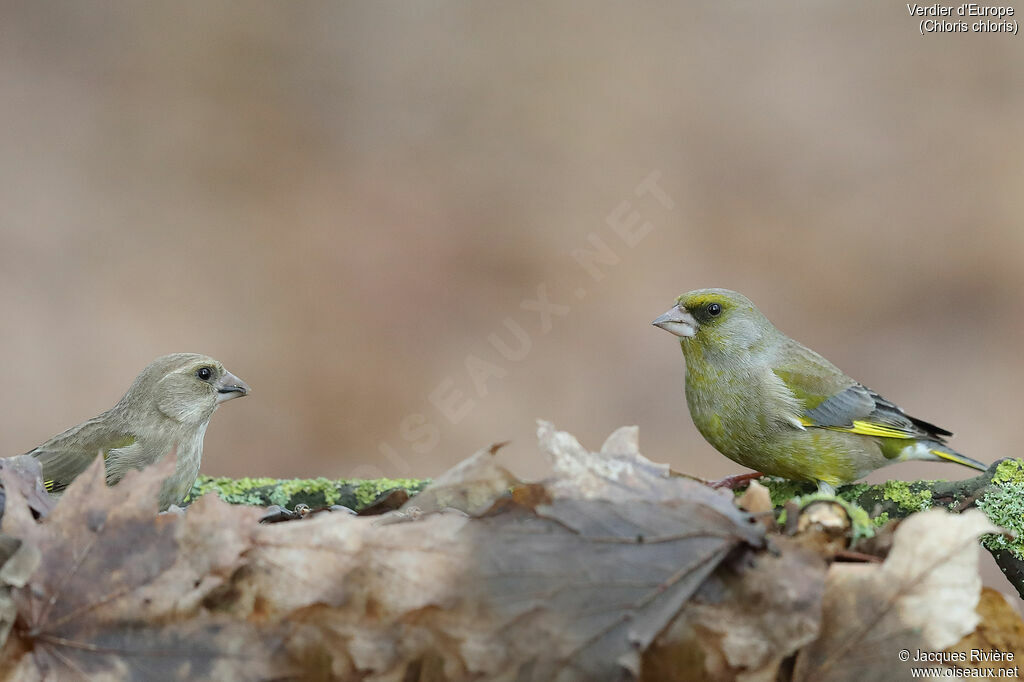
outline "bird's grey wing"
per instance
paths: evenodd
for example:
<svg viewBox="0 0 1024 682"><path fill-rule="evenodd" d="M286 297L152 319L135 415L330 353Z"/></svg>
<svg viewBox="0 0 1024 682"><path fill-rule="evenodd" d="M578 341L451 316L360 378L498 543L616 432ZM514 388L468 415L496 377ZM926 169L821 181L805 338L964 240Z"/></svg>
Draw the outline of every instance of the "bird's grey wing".
<svg viewBox="0 0 1024 682"><path fill-rule="evenodd" d="M136 441L135 437L124 429L111 424L111 420L101 416L85 422L51 439L28 453L40 461L44 485L51 492L60 492L89 466L97 455L107 457L111 450L131 445Z"/></svg>
<svg viewBox="0 0 1024 682"><path fill-rule="evenodd" d="M847 431L864 435L898 438L928 438L941 443L951 432L908 415L900 407L849 377L825 359L813 351L793 342L781 355L775 373L804 405L804 414L801 420L804 425Z"/></svg>

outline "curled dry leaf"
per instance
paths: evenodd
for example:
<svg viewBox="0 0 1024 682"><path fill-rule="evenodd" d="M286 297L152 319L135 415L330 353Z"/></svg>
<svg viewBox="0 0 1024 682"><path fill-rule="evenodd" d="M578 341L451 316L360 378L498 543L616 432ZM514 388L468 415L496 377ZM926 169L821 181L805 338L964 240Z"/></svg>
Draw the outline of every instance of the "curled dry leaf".
<svg viewBox="0 0 1024 682"><path fill-rule="evenodd" d="M639 453L637 427L621 427L610 435L599 453L589 452L569 433L556 430L553 424L538 420L538 437L540 446L552 459L554 478L547 482L546 488L554 495L608 499L619 497L630 499L643 496L644 489L650 486L660 487L660 482L669 479L670 467L652 462Z"/></svg>
<svg viewBox="0 0 1024 682"><path fill-rule="evenodd" d="M758 552L746 550L722 564L704 583L643 658L643 679L664 682L686 682L700 679L775 682L779 677L779 669L785 659L817 637L826 567L823 557L784 537L773 538L776 552Z"/></svg>
<svg viewBox="0 0 1024 682"><path fill-rule="evenodd" d="M830 500L815 500L801 507L797 521L796 536L802 545L813 548L822 556L833 557L848 546L850 541L851 520L847 511L841 504Z"/></svg>
<svg viewBox="0 0 1024 682"><path fill-rule="evenodd" d="M407 513L414 508L421 513L439 511L446 508L457 509L472 515L480 514L491 506L499 498L507 494L512 487L519 483L518 479L494 461L494 456L505 443L500 443L477 452L440 476L419 493L401 506L401 511Z"/></svg>
<svg viewBox="0 0 1024 682"><path fill-rule="evenodd" d="M364 516L370 516L379 515L400 509L410 498L409 491L400 488L386 492L375 500L369 505L361 509L358 514ZM348 511L356 513L353 509Z"/></svg>
<svg viewBox="0 0 1024 682"><path fill-rule="evenodd" d="M653 462L638 452L638 433L636 427L621 427L610 435L599 453L588 451L569 433L556 430L550 422L538 421L538 437L540 446L552 459L554 475L543 483L548 495L575 499L601 499L622 503L638 499L654 502L669 502L682 499L697 501L730 514L732 518L749 521L749 517L736 511L731 491L716 490L689 478L672 476L668 466Z"/></svg>
<svg viewBox="0 0 1024 682"><path fill-rule="evenodd" d="M2 518L5 505L6 489L11 488L17 489L28 504L33 513L38 517L46 516L55 504L55 500L44 489L41 478L41 467L38 459L27 455L18 456L0 459L0 472L3 472L3 485L0 485L0 518Z"/></svg>
<svg viewBox="0 0 1024 682"><path fill-rule="evenodd" d="M12 588L22 588L40 561L39 551L33 546L11 535L0 533L0 648L4 644L16 618L17 610L12 594ZM15 457L0 459L0 518L1 520L9 498L26 500L31 514L37 517L46 516L54 505L54 501L44 490L41 479L41 468L38 460L25 454Z"/></svg>
<svg viewBox="0 0 1024 682"><path fill-rule="evenodd" d="M832 564L827 575L821 636L802 650L797 660L794 680L835 680L892 679L894 672L907 677L910 671L897 658L901 649L939 651L949 646L973 630L979 621L975 609L982 585L978 571L978 536L997 530L980 511L972 510L956 516L937 508L907 517L895 531L893 547L883 564Z"/></svg>
<svg viewBox="0 0 1024 682"><path fill-rule="evenodd" d="M980 620L975 630L947 650L964 653L964 661L952 661L947 665L958 668L979 668L1024 666L1024 620L1004 594L985 586L982 591L976 610ZM1006 654L1012 654L1012 659L1000 661L982 660L974 652L983 652L990 653L996 651Z"/></svg>
<svg viewBox="0 0 1024 682"><path fill-rule="evenodd" d="M759 514L772 512L774 508L769 489L754 479L749 484L747 488L741 496L736 501L737 505L742 509L753 514Z"/></svg>

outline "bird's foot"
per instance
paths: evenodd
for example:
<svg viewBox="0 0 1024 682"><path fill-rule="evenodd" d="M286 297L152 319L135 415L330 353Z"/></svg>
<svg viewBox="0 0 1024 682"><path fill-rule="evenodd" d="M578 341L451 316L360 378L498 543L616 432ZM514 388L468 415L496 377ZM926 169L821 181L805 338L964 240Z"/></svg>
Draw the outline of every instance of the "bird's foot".
<svg viewBox="0 0 1024 682"><path fill-rule="evenodd" d="M758 472L751 473L731 475L715 481L708 481L706 484L715 489L725 488L730 490L734 490L753 480L763 477L765 474Z"/></svg>

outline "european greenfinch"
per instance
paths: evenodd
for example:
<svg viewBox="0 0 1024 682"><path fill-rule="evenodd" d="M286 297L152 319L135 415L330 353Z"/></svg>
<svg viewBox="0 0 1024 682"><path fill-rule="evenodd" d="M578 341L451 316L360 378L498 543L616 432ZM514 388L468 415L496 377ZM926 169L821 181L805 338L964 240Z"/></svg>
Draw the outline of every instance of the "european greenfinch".
<svg viewBox="0 0 1024 682"><path fill-rule="evenodd" d="M159 497L161 511L173 504L181 504L197 477L201 462L204 436L212 414L221 403L248 394L250 390L246 383L226 370L220 362L207 356L189 353L178 353L157 358L140 373L121 400L111 409L50 439L27 454L39 459L46 489L59 495L99 454L104 458L107 485L115 485L130 469L142 469L174 451L177 459L175 472L164 482Z"/></svg>
<svg viewBox="0 0 1024 682"><path fill-rule="evenodd" d="M698 430L713 447L734 461L762 473L817 483L821 490L834 493L834 487L857 480L876 469L898 461L915 460L946 461L985 471L986 466L949 448L945 443L951 432L906 414L901 408L843 373L826 359L780 332L744 295L725 289L700 289L679 296L674 307L651 323L679 337L686 365L685 393L690 414Z"/></svg>

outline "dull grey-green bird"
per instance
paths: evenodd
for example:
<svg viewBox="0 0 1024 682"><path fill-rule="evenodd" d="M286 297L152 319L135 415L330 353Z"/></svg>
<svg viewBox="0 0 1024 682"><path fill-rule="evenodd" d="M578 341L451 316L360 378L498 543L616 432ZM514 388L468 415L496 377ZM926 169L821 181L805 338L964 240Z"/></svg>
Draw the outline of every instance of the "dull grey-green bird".
<svg viewBox="0 0 1024 682"><path fill-rule="evenodd" d="M248 394L250 390L246 383L225 369L221 363L205 355L189 353L178 353L157 358L140 373L120 401L111 409L50 439L28 453L40 460L46 490L59 494L100 455L104 458L107 484L114 485L131 469L142 469L172 452L176 452L177 462L175 472L165 482L160 492L159 506L162 511L173 504L181 504L197 478L201 461L204 436L211 417L220 403Z"/></svg>

